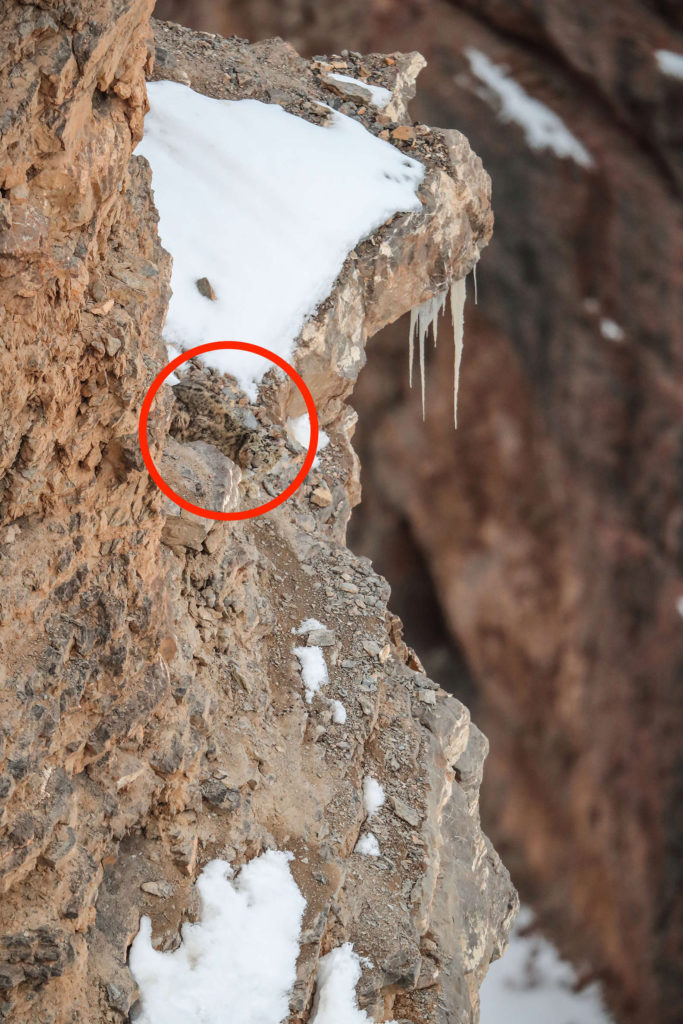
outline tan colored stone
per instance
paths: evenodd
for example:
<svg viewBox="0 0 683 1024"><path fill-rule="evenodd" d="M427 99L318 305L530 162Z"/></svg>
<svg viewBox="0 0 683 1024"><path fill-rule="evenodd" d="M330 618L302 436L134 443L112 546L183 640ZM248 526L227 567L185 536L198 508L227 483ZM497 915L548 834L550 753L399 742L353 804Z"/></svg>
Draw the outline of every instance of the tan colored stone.
<svg viewBox="0 0 683 1024"><path fill-rule="evenodd" d="M138 449L137 414L148 387L168 358L161 337L171 265L158 240L148 168L130 152L142 129L149 2L94 4L79 7L79 27L36 30L34 42L54 40L41 70L15 47L26 5L11 3L6 40L16 62L26 61L26 83L48 82L31 92L17 75L15 122L0 145L0 174L23 194L0 219L3 263L0 364L0 471L4 761L2 767L0 961L16 933L26 937L25 953L2 978L9 1019L98 1024L129 1013L137 994L125 960L142 912L151 914L155 938L168 947L192 909L192 884L206 860L221 853L241 865L273 845L298 851L292 868L306 901L305 934L291 1005L293 1019L306 1019L321 950L349 939L375 965L364 972L367 1005L390 1014L398 990L413 1003L404 1016L417 1021L421 976L432 984L435 1003L421 1019L437 1022L439 1001L464 1020L473 1014L477 997L464 980L465 969L479 976L507 933L500 910L512 900L510 881L494 853L477 861L483 838L470 810L475 769L470 766L467 807L449 823L442 814L455 786L452 764L466 746L469 720L459 704L441 696L435 710L416 701L414 677L385 625L385 584L344 546L348 516L359 495L358 468L349 443L356 419L346 406L369 335L431 292L436 274L462 275L491 231L487 179L462 139L455 147L459 177L439 135L425 143L424 210L399 216L357 247L328 300L303 331L296 356L332 442L325 456L324 515L313 511L305 488L266 519L208 527L204 518L179 515L150 480ZM273 465L288 473L294 463L282 424L299 409L288 381L275 378L248 410L263 426L240 475L234 461L212 443L170 438L173 394L162 388L149 415L148 438L155 462L180 493L202 507L225 508L242 492L258 501ZM243 89L315 119L326 89L307 62L280 40L249 47L157 25L157 71L213 95L238 97ZM435 931L440 862L466 812L470 829L454 860L471 884L465 914L473 945L453 968L451 980L422 963L420 936ZM361 783L370 774L420 816L420 834L394 814L377 816L383 870L352 854L363 819ZM304 616L321 621L330 681L308 704L292 652ZM348 715L345 726L331 728L330 698L342 699ZM237 400L226 385L216 411L233 414ZM445 951L454 940L444 925L435 941ZM359 606L367 594L377 595L372 617ZM395 67L372 58L388 77L404 62L397 54ZM43 957L44 935L49 935L52 960ZM0 98L9 95L0 68ZM65 137L53 135L61 116Z"/></svg>

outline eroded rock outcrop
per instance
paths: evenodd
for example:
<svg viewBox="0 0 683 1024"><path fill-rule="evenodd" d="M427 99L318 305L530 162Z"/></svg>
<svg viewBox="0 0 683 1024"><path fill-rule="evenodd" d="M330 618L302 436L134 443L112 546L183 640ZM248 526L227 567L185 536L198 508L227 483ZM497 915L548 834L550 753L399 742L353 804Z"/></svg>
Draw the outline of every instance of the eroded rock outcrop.
<svg viewBox="0 0 683 1024"><path fill-rule="evenodd" d="M468 303L460 430L455 438L449 428L450 370L446 351L437 352L428 376L429 415L424 431L415 430L420 396L408 394L403 363L407 322L377 339L353 400L364 424L373 416L373 428L357 437L365 474L354 542L390 575L397 599L403 573L408 608L423 573L432 580L446 625L470 665L493 752L487 766L488 821L520 886L564 951L604 981L615 1013L624 1021L677 1021L683 1016L680 959L683 913L680 867L681 717L680 687L683 636L677 602L683 592L681 465L681 322L681 126L683 83L661 60L683 55L681 5L667 0L613 0L578 4L552 0L444 0L319 3L224 0L210 3L160 0L167 17L227 32L280 33L305 53L417 46L428 61L412 111L417 118L462 129L492 174L497 221L495 237L480 267L480 306ZM473 72L471 49L484 56L507 82L547 109L526 106L527 117L555 115L585 148L590 168L531 145L529 127L502 113L501 97Z"/></svg>
<svg viewBox="0 0 683 1024"><path fill-rule="evenodd" d="M349 938L371 962L358 989L359 1002L373 1015L422 1022L473 1021L486 965L504 946L516 899L506 872L479 827L477 793L485 745L464 707L425 676L387 608L388 587L344 542L349 513L358 496L357 462L350 444L356 417L346 405L370 335L432 293L434 282L460 278L471 269L491 230L487 176L460 134L420 129L419 154L427 166L420 213L397 216L351 254L329 299L303 330L295 362L311 388L330 443L298 495L266 518L187 532L150 479L141 460L135 429L143 395L167 359L160 332L168 298L169 258L159 244L148 165L132 153L143 127L146 72L183 82L212 96L276 101L298 115L321 117L314 100L332 98L321 72L280 41L254 46L156 25L156 65L147 2L9 5L0 29L5 50L0 88L6 107L0 162L3 194L0 245L2 435L0 493L0 649L2 672L2 907L0 911L0 1015L9 1022L126 1021L138 995L125 958L142 913L149 913L160 949L176 945L179 925L193 910L193 882L203 862L220 855L238 867L269 847L292 850L294 876L307 902L291 1019L308 1019L319 955ZM257 436L243 458L208 439L191 438L168 389L160 393L149 420L152 455L172 462L180 487L211 495L207 467L231 464L218 503L254 503L278 488L299 456L283 425L301 411L295 390L273 376L251 412ZM326 634L296 640L325 643L330 679L324 694L307 703L291 632L312 616L324 622ZM375 133L394 131L411 88L411 58L368 58L365 71L395 90L393 112L365 122ZM371 859L353 851L365 818L361 792L367 775L382 781L389 800L373 821L382 856ZM332 697L345 704L346 723L333 721ZM211 389L212 374L195 366L195 382ZM221 392L226 412L236 414L230 388Z"/></svg>

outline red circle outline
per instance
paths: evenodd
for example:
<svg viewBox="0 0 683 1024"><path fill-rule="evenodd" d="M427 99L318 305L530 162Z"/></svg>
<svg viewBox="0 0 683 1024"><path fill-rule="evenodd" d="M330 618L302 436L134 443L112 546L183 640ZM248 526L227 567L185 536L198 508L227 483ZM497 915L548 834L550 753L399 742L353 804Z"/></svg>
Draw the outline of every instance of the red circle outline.
<svg viewBox="0 0 683 1024"><path fill-rule="evenodd" d="M185 510L202 517L220 521L230 521L254 518L273 510L285 501L301 486L312 466L317 450L319 426L315 404L308 388L302 378L292 366L278 355L264 348L247 342L235 341L218 341L201 345L188 350L174 359L156 376L145 397L140 412L138 432L140 447L145 464L153 480L168 498ZM294 479L281 494L269 501L252 509L235 512L221 512L205 509L185 500L166 483L154 464L150 452L147 437L148 418L153 400L162 383L180 365L190 359L205 353L225 349L246 351L271 361L283 370L295 384L305 401L310 423L310 436L307 454L301 469Z"/></svg>

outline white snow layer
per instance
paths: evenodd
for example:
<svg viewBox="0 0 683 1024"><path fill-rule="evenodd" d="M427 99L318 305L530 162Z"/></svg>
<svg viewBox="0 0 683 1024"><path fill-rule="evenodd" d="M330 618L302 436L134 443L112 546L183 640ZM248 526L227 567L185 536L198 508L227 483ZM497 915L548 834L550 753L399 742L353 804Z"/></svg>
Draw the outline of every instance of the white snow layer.
<svg viewBox="0 0 683 1024"><path fill-rule="evenodd" d="M326 78L336 81L349 83L361 87L362 91L367 91L371 105L381 109L385 108L390 102L392 98L392 92L384 87L373 85L361 79L356 79L352 77L336 73L327 73Z"/></svg>
<svg viewBox="0 0 683 1024"><path fill-rule="evenodd" d="M372 1019L363 1011L358 1008L355 995L355 987L361 976L361 962L350 943L346 943L330 952L318 961L317 986L313 1013L312 1024L372 1024ZM394 1020L386 1024L397 1024Z"/></svg>
<svg viewBox="0 0 683 1024"><path fill-rule="evenodd" d="M374 833L369 832L360 836L355 847L355 852L366 856L376 857L380 857L380 849L378 841Z"/></svg>
<svg viewBox="0 0 683 1024"><path fill-rule="evenodd" d="M528 908L522 907L512 933L509 947L503 957L491 965L480 990L481 1008L480 1024L551 1024L610 1024L610 1018L604 1008L599 987L595 982L578 992L574 991L576 975L571 965L561 959L555 948L545 938L533 933L527 936L520 933L531 923L533 916Z"/></svg>
<svg viewBox="0 0 683 1024"><path fill-rule="evenodd" d="M224 1024L229 1018L230 1024L280 1024L288 1014L289 996L295 980L300 931L305 901L292 877L288 863L290 854L270 851L246 865L234 882L229 864L218 859L207 864L197 882L201 905L199 921L182 925L182 943L176 951L163 953L152 948L150 919L144 916L130 952L129 966L140 989L142 1008L139 1024ZM268 956L262 955L267 944Z"/></svg>
<svg viewBox="0 0 683 1024"><path fill-rule="evenodd" d="M655 52L655 58L661 72L669 77L683 79L683 54L661 49Z"/></svg>
<svg viewBox="0 0 683 1024"><path fill-rule="evenodd" d="M618 342L624 340L624 331L617 322L610 318L604 317L600 319L600 330L603 337L608 340Z"/></svg>
<svg viewBox="0 0 683 1024"><path fill-rule="evenodd" d="M315 693L319 691L329 680L327 669L322 648L317 646L297 647L293 651L300 663L302 680L304 684L307 703L311 703Z"/></svg>
<svg viewBox="0 0 683 1024"><path fill-rule="evenodd" d="M305 450L307 450L310 442L310 420L307 412L296 418L289 418L286 422L286 428L292 439ZM313 462L313 468L317 467L319 463L318 453L328 445L329 441L329 437L326 432L319 428L316 456Z"/></svg>
<svg viewBox="0 0 683 1024"><path fill-rule="evenodd" d="M422 209L415 191L424 177L424 166L388 143L375 137L356 121L331 110L329 127L314 125L281 109L255 100L229 101L206 97L177 82L148 83L150 110L145 119L145 134L136 151L150 161L161 241L173 257L171 299L163 335L168 344L181 350L214 340L241 340L258 344L289 360L302 325L328 295L349 251L397 212ZM219 350L204 359L219 371L231 373L252 398L270 363L249 353ZM215 301L200 294L195 283L206 276L216 296Z"/></svg>
<svg viewBox="0 0 683 1024"><path fill-rule="evenodd" d="M372 817L381 807L385 802L385 792L381 784L373 777L368 776L364 779L363 786L363 797L365 810L368 817Z"/></svg>
<svg viewBox="0 0 683 1024"><path fill-rule="evenodd" d="M232 868L225 861L215 860L206 865L196 884L200 898L200 915L197 923L185 923L181 928L182 944L173 952L159 952L152 947L150 918L144 916L130 951L129 966L140 991L141 1009L138 1024L280 1024L288 1017L290 995L295 981L302 918L306 903L290 873L290 853L270 851L246 864L234 881ZM355 987L361 975L361 960L348 942L319 960L314 1012L311 1024L372 1024L369 1016L357 1007Z"/></svg>
<svg viewBox="0 0 683 1024"><path fill-rule="evenodd" d="M333 710L332 715L332 721L336 724L345 724L347 717L347 712L343 703L336 699L332 701Z"/></svg>
<svg viewBox="0 0 683 1024"><path fill-rule="evenodd" d="M521 85L509 76L506 67L494 64L483 52L469 46L464 51L473 73L497 98L499 105L498 116L501 121L517 123L523 130L528 144L534 150L549 149L561 158L568 158L587 169L595 163L589 152L577 138L573 135L559 116L544 104L530 96Z"/></svg>
<svg viewBox="0 0 683 1024"><path fill-rule="evenodd" d="M298 628L291 630L297 635L303 635L309 632L320 629L327 629L327 627L316 619L314 618L308 618L302 622Z"/></svg>

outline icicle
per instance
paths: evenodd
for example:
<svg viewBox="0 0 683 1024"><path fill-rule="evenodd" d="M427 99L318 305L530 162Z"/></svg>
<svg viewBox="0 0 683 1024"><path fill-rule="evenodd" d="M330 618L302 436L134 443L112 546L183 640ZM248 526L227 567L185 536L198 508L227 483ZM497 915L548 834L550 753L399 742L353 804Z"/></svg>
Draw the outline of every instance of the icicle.
<svg viewBox="0 0 683 1024"><path fill-rule="evenodd" d="M474 289L474 302L476 306L478 303L478 297L477 274L477 264L475 263L472 271L473 275Z"/></svg>
<svg viewBox="0 0 683 1024"><path fill-rule="evenodd" d="M413 362L414 360L414 337L417 321L418 308L412 308L410 314L409 347L409 385L412 389Z"/></svg>
<svg viewBox="0 0 683 1024"><path fill-rule="evenodd" d="M437 345L438 328L439 316L444 313L448 295L448 288L434 297L434 307L432 323L434 345L435 349Z"/></svg>
<svg viewBox="0 0 683 1024"><path fill-rule="evenodd" d="M451 284L451 310L454 332L454 425L457 430L457 407L460 371L460 365L462 356L464 327L464 308L466 293L465 278Z"/></svg>
<svg viewBox="0 0 683 1024"><path fill-rule="evenodd" d="M437 341L439 315L444 312L448 296L447 288L411 310L409 337L409 383L412 388L412 374L414 358L414 340L417 333L419 350L423 419L426 413L425 380L425 343L431 325L435 346Z"/></svg>
<svg viewBox="0 0 683 1024"><path fill-rule="evenodd" d="M420 362L421 384L422 409L423 417L423 422L425 419L425 366L424 355L425 339L428 329L428 325L423 327L422 318L420 315L419 334L419 350Z"/></svg>

